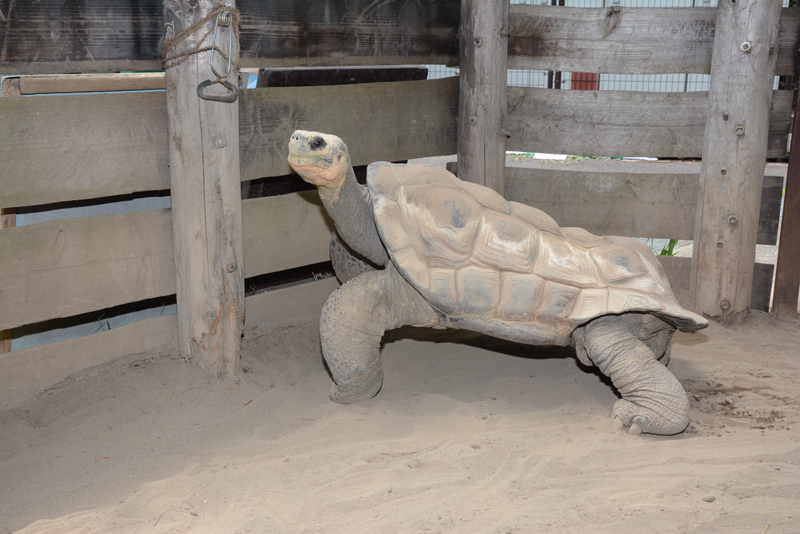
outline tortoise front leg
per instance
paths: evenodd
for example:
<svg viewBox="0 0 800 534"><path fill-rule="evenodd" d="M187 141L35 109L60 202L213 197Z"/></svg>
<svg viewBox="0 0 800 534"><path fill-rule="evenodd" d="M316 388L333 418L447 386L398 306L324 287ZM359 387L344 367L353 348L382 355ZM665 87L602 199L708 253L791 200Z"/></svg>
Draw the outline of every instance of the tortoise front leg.
<svg viewBox="0 0 800 534"><path fill-rule="evenodd" d="M323 354L334 380L330 393L331 400L340 403L350 403L371 398L379 392L383 381L383 373L380 357L380 342L385 331L405 325L422 326L433 326L438 324L438 317L430 306L397 272L391 262L385 270L366 272L347 282L333 293L323 308L320 329Z"/></svg>
<svg viewBox="0 0 800 534"><path fill-rule="evenodd" d="M589 358L605 375L609 376L622 397L615 405L612 415L616 427L629 427L630 434L648 433L666 435L676 434L685 430L689 423L689 402L684 389L672 373L659 361L649 346L632 332L630 326L631 317L621 316L607 316L596 319L584 327L581 334L585 336L582 342ZM659 331L657 347L666 353L669 343L663 341L664 334ZM673 328L662 322L664 329Z"/></svg>
<svg viewBox="0 0 800 534"><path fill-rule="evenodd" d="M377 270L377 267L372 264L356 253L343 241L336 230L332 232L329 250L330 256L334 270L339 281L343 284L363 273Z"/></svg>

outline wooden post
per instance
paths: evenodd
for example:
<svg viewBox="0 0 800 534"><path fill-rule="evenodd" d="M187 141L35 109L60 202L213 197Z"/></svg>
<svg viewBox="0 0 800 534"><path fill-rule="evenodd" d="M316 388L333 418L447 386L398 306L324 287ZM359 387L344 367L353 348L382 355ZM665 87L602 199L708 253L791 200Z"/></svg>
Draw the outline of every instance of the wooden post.
<svg viewBox="0 0 800 534"><path fill-rule="evenodd" d="M238 368L244 313L244 290L239 152L238 102L220 102L198 98L197 85L206 80L217 80L210 68L211 51L189 55L187 60L166 69L166 76L174 255L176 271L179 346L182 355L215 375L233 374ZM211 0L188 2L181 0L164 0L164 13L167 42L214 10L216 4ZM197 41L215 24L213 20L193 32L170 51L169 56L212 45L213 31L201 42ZM226 80L237 86L238 39L232 38L232 50L228 51L229 35L233 28L218 27L216 45L233 56L233 62ZM224 95L230 93L220 83L206 88L206 94ZM214 59L218 72L223 72L226 64L217 52Z"/></svg>
<svg viewBox="0 0 800 534"><path fill-rule="evenodd" d="M800 99L795 109L790 156L787 173L781 228L772 303L772 314L781 319L797 319L798 295L800 291Z"/></svg>
<svg viewBox="0 0 800 534"><path fill-rule="evenodd" d="M461 179L490 187L502 195L504 190L505 148L505 137L503 129L507 108L507 73L506 68L508 29L508 0L462 0L460 28L461 50L457 174Z"/></svg>
<svg viewBox="0 0 800 534"><path fill-rule="evenodd" d="M701 172L701 189L695 228L691 282L695 312L729 321L739 321L750 308L764 166L766 161L769 120L777 53L777 44L782 2L758 0L726 0L719 3L713 52L708 112L706 123Z"/></svg>
<svg viewBox="0 0 800 534"><path fill-rule="evenodd" d="M16 221L16 208L0 208L0 230L3 229L15 227ZM11 330L0 330L0 354L10 352L11 350Z"/></svg>

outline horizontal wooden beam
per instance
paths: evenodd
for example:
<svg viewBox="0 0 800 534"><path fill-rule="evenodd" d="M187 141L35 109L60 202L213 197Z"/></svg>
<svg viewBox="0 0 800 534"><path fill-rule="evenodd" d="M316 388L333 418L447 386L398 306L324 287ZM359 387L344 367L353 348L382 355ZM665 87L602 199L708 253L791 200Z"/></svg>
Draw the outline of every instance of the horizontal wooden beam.
<svg viewBox="0 0 800 534"><path fill-rule="evenodd" d="M165 93L126 93L101 95L73 95L21 98L0 98L0 115L3 119L3 126L0 130L0 160L2 164L0 175L0 207L19 207L126 194L134 192L169 189L168 144Z"/></svg>
<svg viewBox="0 0 800 534"><path fill-rule="evenodd" d="M238 0L237 6L241 14L241 67L444 63L456 63L458 59L458 40L459 0L427 0L415 2L404 0L389 0L377 3L370 0ZM0 2L0 74L26 74L104 72L132 70L160 70L164 21L162 0L88 0L66 3L61 0L40 0L36 2Z"/></svg>
<svg viewBox="0 0 800 534"><path fill-rule="evenodd" d="M113 215L63 220L0 230L0 330L93 311L122 304L175 293L171 219L169 210L156 210Z"/></svg>
<svg viewBox="0 0 800 534"><path fill-rule="evenodd" d="M768 311L774 270L774 265L768 264L756 263L753 275L752 300L751 309L762 311ZM688 292L690 287L692 257L658 256L668 278L673 291Z"/></svg>
<svg viewBox="0 0 800 534"><path fill-rule="evenodd" d="M170 189L165 97L163 93L123 93L100 95L68 95L37 98L0 98L0 114L4 119L4 127L0 131L0 160L4 164L0 176L0 207L20 207L127 194L133 192ZM291 173L287 161L289 136L297 128L317 130L338 134L350 144L353 165L363 165L378 160L394 161L455 153L458 98L458 78L440 80L367 84L354 86L256 89L241 91L239 101L241 179L246 180Z"/></svg>
<svg viewBox="0 0 800 534"><path fill-rule="evenodd" d="M329 245L333 224L322 206L317 190L277 196L243 200L243 224L245 259L245 276L249 278L265 274L330 260Z"/></svg>
<svg viewBox="0 0 800 534"><path fill-rule="evenodd" d="M439 80L314 87L265 88L242 91L240 98L240 137L241 179L246 180L292 173L288 163L288 140L295 129L305 129L334 134L342 138L349 147L352 165L363 165L376 161L395 161L455 153L458 109L458 78L452 77Z"/></svg>
<svg viewBox="0 0 800 534"><path fill-rule="evenodd" d="M511 5L509 16L509 36L508 69L522 69L623 74L710 73L713 43L716 23L716 8L627 8L617 6L599 9L571 8L545 5ZM778 50L777 75L793 75L796 65L798 42L800 38L800 10L784 8Z"/></svg>
<svg viewBox="0 0 800 534"><path fill-rule="evenodd" d="M165 354L177 354L177 324L176 315L166 315L142 320L96 334L20 350L0 355L0 409L11 409L19 406L70 377L93 367L115 361L120 363Z"/></svg>
<svg viewBox="0 0 800 534"><path fill-rule="evenodd" d="M567 91L533 88L508 87L507 150L601 156L701 157L708 102L708 92L664 93L617 91ZM768 158L784 158L786 153L792 104L792 91L775 91L772 100Z"/></svg>
<svg viewBox="0 0 800 534"><path fill-rule="evenodd" d="M177 354L177 315L168 315L138 321L118 328L78 338L16 351L0 355L0 409L15 408L68 378L96 366L113 362L119 364L161 354L168 355ZM246 299L247 314L246 323L247 332L265 331L318 321L321 309L328 297L339 286L335 278L328 278L254 295Z"/></svg>
<svg viewBox="0 0 800 534"><path fill-rule="evenodd" d="M84 74L44 75L10 76L2 79L3 84L15 84L20 97L21 96L61 93L103 92L127 91L165 90L165 74L161 72L147 72L145 73Z"/></svg>
<svg viewBox="0 0 800 534"><path fill-rule="evenodd" d="M580 227L599 235L620 235L638 237L691 240L694 236L695 215L699 190L699 174L656 174L592 172L514 167L506 167L506 198L532 206L549 214L559 225ZM766 176L764 180L759 236L759 244L775 244L777 240L777 225L779 217L783 178L779 176Z"/></svg>

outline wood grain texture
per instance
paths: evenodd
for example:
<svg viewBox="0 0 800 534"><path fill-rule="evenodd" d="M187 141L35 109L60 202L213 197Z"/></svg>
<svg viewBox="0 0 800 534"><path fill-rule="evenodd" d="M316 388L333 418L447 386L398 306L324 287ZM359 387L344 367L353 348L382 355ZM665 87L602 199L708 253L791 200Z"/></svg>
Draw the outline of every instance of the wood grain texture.
<svg viewBox="0 0 800 534"><path fill-rule="evenodd" d="M165 75L161 72L154 72L150 73L83 74L50 75L46 76L39 75L23 76L17 78L21 95L30 95L60 93L98 92L161 90L165 90ZM3 82L13 80L16 78L7 78Z"/></svg>
<svg viewBox="0 0 800 534"><path fill-rule="evenodd" d="M235 102L221 102L198 97L197 85L208 78L212 51L193 54L186 61L174 63L166 72L171 198L178 321L178 336L181 355L215 376L232 375L238 370L244 314L244 290L240 164L239 157L239 105ZM168 40L218 8L214 0L200 0L195 9L178 0L167 0L163 5ZM212 46L214 35L193 35L179 43L171 53L178 54ZM224 81L236 87L238 75L235 58L238 57L238 43L232 38L232 49L228 51L234 61ZM205 88L205 95L228 97L229 91L221 83ZM231 39L233 27L227 27L216 42L225 42L225 33Z"/></svg>
<svg viewBox="0 0 800 534"><path fill-rule="evenodd" d="M7 409L18 407L73 375L84 372L93 367L114 361L121 364L159 355L177 355L177 322L175 314L146 319L110 330L78 338L16 351L0 355L0 408Z"/></svg>
<svg viewBox="0 0 800 534"><path fill-rule="evenodd" d="M246 67L401 64L429 63L438 64L453 64L459 62L458 32L460 0L424 0L412 2L405 0L388 0L377 2L370 0L297 0L290 2L275 0L271 1L240 1L242 16L242 64Z"/></svg>
<svg viewBox="0 0 800 534"><path fill-rule="evenodd" d="M15 227L16 225L16 208L0 208L0 230ZM0 354L11 351L11 330L6 330L0 329Z"/></svg>
<svg viewBox="0 0 800 534"><path fill-rule="evenodd" d="M169 210L156 210L114 215L57 221L0 230L0 297L0 330L102 309L117 305L175 293L175 278L172 257L172 231Z"/></svg>
<svg viewBox="0 0 800 534"><path fill-rule="evenodd" d="M379 2L368 0L240 0L242 67L438 63L458 63L458 24L459 0L390 0ZM0 0L0 72L11 74L106 72L126 70L160 70L164 23L161 0L85 0L81 2Z"/></svg>
<svg viewBox="0 0 800 534"><path fill-rule="evenodd" d="M340 286L335 276L317 281L308 282L255 295L247 298L247 312L246 331L266 331L293 325L312 323L319 321L322 308L331 293Z"/></svg>
<svg viewBox="0 0 800 534"><path fill-rule="evenodd" d="M773 295L772 313L778 318L786 320L792 320L797 318L800 289L800 119L800 107L796 107L792 138L791 156L788 164L783 215L781 226L781 237L779 245Z"/></svg>
<svg viewBox="0 0 800 534"><path fill-rule="evenodd" d="M243 201L243 221L245 260L245 276L249 278L265 274L330 260L329 251L330 236L334 226L323 207L317 190L247 200Z"/></svg>
<svg viewBox="0 0 800 534"><path fill-rule="evenodd" d="M461 56L462 64L459 77L458 156L457 165L459 177L463 180L486 186L503 195L505 159L505 136L502 131L506 116L507 96L507 75L506 66L508 41L502 30L508 29L508 0L464 0L461 6Z"/></svg>
<svg viewBox="0 0 800 534"><path fill-rule="evenodd" d="M0 98L0 114L4 119L4 127L0 131L0 192L0 206L18 207L127 194L132 192L169 189L168 138L164 93L127 94L73 95L30 98ZM374 84L346 87L270 88L242 91L238 101L241 180L288 174L291 170L286 161L289 135L297 128L317 129L341 135L352 146L351 155L356 166L379 160L393 161L455 153L458 82L454 77L445 80Z"/></svg>
<svg viewBox="0 0 800 534"><path fill-rule="evenodd" d="M612 173L506 167L506 198L541 209L556 220L559 225L580 227L599 235L620 235L638 237L693 240L698 195L700 191L699 174L668 174ZM769 176L764 179L758 238L759 244L776 244L777 233L783 178L778 176Z"/></svg>
<svg viewBox="0 0 800 534"><path fill-rule="evenodd" d="M0 130L0 192L0 207L18 207L125 194L140 191L169 189L166 110L164 93L130 93L102 95L77 95L19 98L0 98L0 115L3 119L3 126Z"/></svg>
<svg viewBox="0 0 800 534"><path fill-rule="evenodd" d="M569 8L544 5L511 5L509 17L509 30L508 69L536 69L557 71L627 74L695 73L706 74L711 72L712 53L716 22L716 8L634 8L614 6L601 9ZM798 42L800 38L800 10L786 8L783 12L778 49L777 75L793 75L796 64Z"/></svg>
<svg viewBox="0 0 800 534"><path fill-rule="evenodd" d="M751 303L751 309L762 311L768 311L775 265L756 263L753 272ZM691 257L658 256L674 291L689 292L692 267L693 262Z"/></svg>
<svg viewBox="0 0 800 534"><path fill-rule="evenodd" d="M704 131L708 112L708 92L660 93L617 91L564 91L534 88L508 87L508 116L505 127L510 137L505 144L508 150L600 156L702 157ZM792 99L791 91L775 91L770 115L768 157L781 158L786 154Z"/></svg>
<svg viewBox="0 0 800 534"><path fill-rule="evenodd" d="M770 114L776 58L772 51L776 50L781 12L780 3L754 0L740 0L736 3L722 2L717 11L717 22L701 171L701 191L696 218L691 285L695 311L727 321L738 322L751 306L753 277L764 164L769 152ZM751 49L742 49L742 36L748 36Z"/></svg>
<svg viewBox="0 0 800 534"><path fill-rule="evenodd" d="M241 179L246 180L293 173L287 162L289 137L295 129L306 129L338 135L348 145L353 165L363 165L376 161L393 161L455 153L458 105L458 81L455 77L439 80L336 86L289 88L266 88L243 91L240 96L240 127Z"/></svg>

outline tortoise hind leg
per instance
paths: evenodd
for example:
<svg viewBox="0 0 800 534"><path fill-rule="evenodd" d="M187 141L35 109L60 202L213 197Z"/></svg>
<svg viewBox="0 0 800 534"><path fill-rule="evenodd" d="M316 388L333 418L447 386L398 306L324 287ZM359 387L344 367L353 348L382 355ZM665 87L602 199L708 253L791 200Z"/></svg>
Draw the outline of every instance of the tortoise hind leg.
<svg viewBox="0 0 800 534"><path fill-rule="evenodd" d="M330 393L331 400L340 403L350 403L371 398L379 392L383 381L383 372L380 357L380 342L385 331L405 325L422 326L432 326L438 323L438 317L428 303L404 280L391 263L383 270L366 272L347 282L333 293L323 308L320 324L320 330L323 354L334 380Z"/></svg>
<svg viewBox="0 0 800 534"><path fill-rule="evenodd" d="M689 423L689 402L684 389L672 373L658 359L669 349L669 342L665 340L664 329L671 335L672 327L662 322L657 331L651 332L652 336L647 338L661 354L654 354L649 345L635 334L642 326L639 314L627 314L622 316L608 316L599 318L585 326L579 338L590 360L605 374L609 376L622 397L615 405L612 415L616 427L630 427L629 433L637 434L642 432L665 435L677 434L685 430Z"/></svg>

